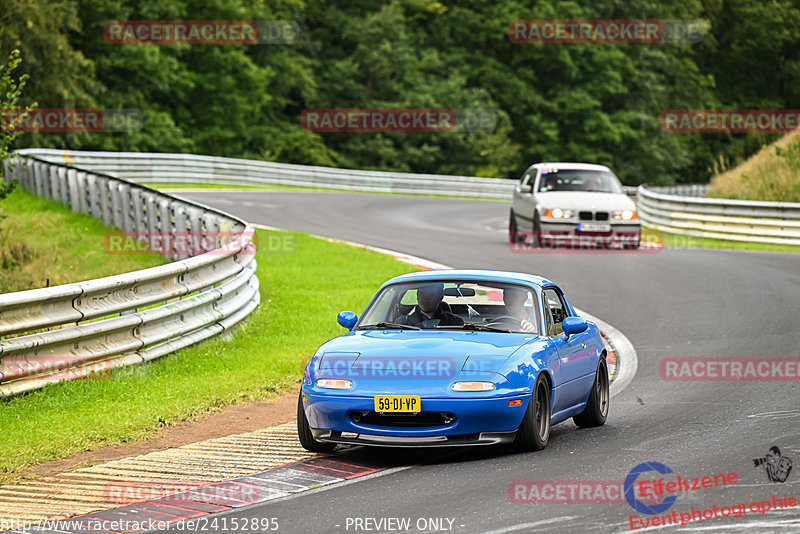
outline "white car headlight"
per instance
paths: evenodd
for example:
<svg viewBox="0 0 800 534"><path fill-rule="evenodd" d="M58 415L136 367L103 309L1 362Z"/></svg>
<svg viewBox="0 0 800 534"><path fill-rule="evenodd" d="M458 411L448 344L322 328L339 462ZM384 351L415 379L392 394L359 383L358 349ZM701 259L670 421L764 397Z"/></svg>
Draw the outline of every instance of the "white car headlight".
<svg viewBox="0 0 800 534"><path fill-rule="evenodd" d="M615 217L614 215L615 220L625 220L623 221L637 220L638 216L637 212L633 210L620 210L615 212Z"/></svg>
<svg viewBox="0 0 800 534"><path fill-rule="evenodd" d="M559 208L552 209L547 209L544 214L544 218L563 219L567 219L572 217L572 210L566 210Z"/></svg>

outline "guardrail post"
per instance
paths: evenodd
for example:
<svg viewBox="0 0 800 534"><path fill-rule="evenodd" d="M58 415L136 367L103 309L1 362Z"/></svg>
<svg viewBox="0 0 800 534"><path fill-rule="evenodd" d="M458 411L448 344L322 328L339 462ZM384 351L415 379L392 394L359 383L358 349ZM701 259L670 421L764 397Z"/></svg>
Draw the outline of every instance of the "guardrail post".
<svg viewBox="0 0 800 534"><path fill-rule="evenodd" d="M71 205L70 204L70 197L69 184L67 174L68 168L59 167L58 170L57 175L59 183L59 196L58 201L67 206Z"/></svg>
<svg viewBox="0 0 800 534"><path fill-rule="evenodd" d="M92 173L87 173L85 185L86 189L86 193L87 209L86 213L97 219L102 219L102 207L100 203L100 192L99 190L100 184L96 175Z"/></svg>
<svg viewBox="0 0 800 534"><path fill-rule="evenodd" d="M146 211L146 231L153 235L161 231L160 226L160 217L158 199L155 193L146 190L143 194L144 203Z"/></svg>
<svg viewBox="0 0 800 534"><path fill-rule="evenodd" d="M88 173L84 171L78 171L76 175L76 180L78 192L77 199L78 197L78 211L84 214L91 214L90 205L90 193L88 185Z"/></svg>
<svg viewBox="0 0 800 534"><path fill-rule="evenodd" d="M124 184L120 186L120 191L123 208L123 222L124 226L122 229L126 232L134 232L136 229L136 213L134 212L133 187L128 184Z"/></svg>
<svg viewBox="0 0 800 534"><path fill-rule="evenodd" d="M203 218L204 210L192 206L187 207L189 230L188 241L194 254L198 254L212 250L217 247L209 248L209 242L213 237L206 232L203 223Z"/></svg>
<svg viewBox="0 0 800 534"><path fill-rule="evenodd" d="M158 200L159 226L159 230L163 235L170 234L174 234L176 226L175 226L173 210L173 204L169 197L164 196ZM164 248L163 255L168 258L173 259L177 259L177 255L175 251L175 245L174 240L170 240L167 247Z"/></svg>
<svg viewBox="0 0 800 534"><path fill-rule="evenodd" d="M116 182L112 182L110 187L112 196L112 217L113 225L120 229L124 230L125 222L125 214L123 210L126 208L121 190L123 184Z"/></svg>
<svg viewBox="0 0 800 534"><path fill-rule="evenodd" d="M114 208L111 189L112 189L113 185L112 181L104 177L97 177L98 186L98 190L101 212L101 216L104 227L111 227L114 223Z"/></svg>
<svg viewBox="0 0 800 534"><path fill-rule="evenodd" d="M44 198L46 195L44 185L45 181L44 176L44 165L37 161L32 162L34 181L33 179L33 189L30 191L35 193L36 195Z"/></svg>
<svg viewBox="0 0 800 534"><path fill-rule="evenodd" d="M143 191L137 187L132 187L130 193L132 201L132 216L133 230L138 234L147 233L147 218L146 207L143 196Z"/></svg>
<svg viewBox="0 0 800 534"><path fill-rule="evenodd" d="M212 213L208 212L203 215L203 225L207 235L210 235L214 237L214 246L217 248L221 246L221 240L222 236L220 234L220 218Z"/></svg>
<svg viewBox="0 0 800 534"><path fill-rule="evenodd" d="M80 202L77 178L77 171L71 168L66 170L67 176L69 206L73 212L80 212Z"/></svg>
<svg viewBox="0 0 800 534"><path fill-rule="evenodd" d="M176 255L177 259L184 259L189 257L186 251L189 236L188 227L188 221L186 209L182 204L173 201L173 207L175 222L175 227L176 245L180 245Z"/></svg>
<svg viewBox="0 0 800 534"><path fill-rule="evenodd" d="M50 198L53 200L59 200L61 195L60 191L61 185L59 178L59 167L52 165L48 165L48 176L50 184Z"/></svg>

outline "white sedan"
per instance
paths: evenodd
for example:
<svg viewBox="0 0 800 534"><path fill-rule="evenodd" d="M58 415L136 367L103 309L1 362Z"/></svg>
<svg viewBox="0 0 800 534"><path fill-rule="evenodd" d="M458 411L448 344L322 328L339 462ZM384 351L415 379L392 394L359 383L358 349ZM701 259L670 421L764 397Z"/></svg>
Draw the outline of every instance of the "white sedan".
<svg viewBox="0 0 800 534"><path fill-rule="evenodd" d="M509 222L509 241L516 245L529 242L534 246L566 246L572 248L618 245L624 248L639 248L641 230L635 203L624 192L618 179L607 166L581 163L537 163L527 169L514 190Z"/></svg>

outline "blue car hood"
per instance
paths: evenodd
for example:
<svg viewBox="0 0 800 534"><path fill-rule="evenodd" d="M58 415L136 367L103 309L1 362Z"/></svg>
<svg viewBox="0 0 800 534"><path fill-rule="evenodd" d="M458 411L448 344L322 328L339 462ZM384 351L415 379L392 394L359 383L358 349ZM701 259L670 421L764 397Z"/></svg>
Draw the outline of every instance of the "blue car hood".
<svg viewBox="0 0 800 534"><path fill-rule="evenodd" d="M326 367L326 360L344 359L354 364L364 365L382 359L405 358L452 358L457 369L470 368L464 365L469 356L471 364L480 361L480 371L496 371L509 356L520 347L536 338L536 335L486 332L456 331L435 331L376 330L372 331L354 331L329 341L320 348L319 352L322 356L321 367Z"/></svg>

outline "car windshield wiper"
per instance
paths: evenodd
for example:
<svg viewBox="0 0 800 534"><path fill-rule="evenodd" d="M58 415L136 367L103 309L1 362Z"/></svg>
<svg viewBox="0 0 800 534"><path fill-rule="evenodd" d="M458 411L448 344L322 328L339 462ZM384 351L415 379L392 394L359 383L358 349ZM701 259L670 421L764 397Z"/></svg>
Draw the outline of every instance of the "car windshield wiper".
<svg viewBox="0 0 800 534"><path fill-rule="evenodd" d="M422 329L419 327L397 323L389 322L379 322L373 325L365 325L357 327L356 329L361 330L386 329L418 330Z"/></svg>
<svg viewBox="0 0 800 534"><path fill-rule="evenodd" d="M470 323L466 323L462 325L453 325L439 326L435 328L440 329L458 329L465 330L486 331L501 332L510 333L510 330L481 324Z"/></svg>

